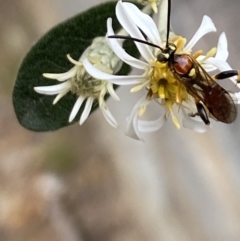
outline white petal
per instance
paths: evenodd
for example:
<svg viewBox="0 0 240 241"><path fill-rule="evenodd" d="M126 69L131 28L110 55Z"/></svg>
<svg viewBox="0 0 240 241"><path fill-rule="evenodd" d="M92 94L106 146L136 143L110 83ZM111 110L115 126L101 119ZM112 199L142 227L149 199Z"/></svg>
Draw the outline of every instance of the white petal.
<svg viewBox="0 0 240 241"><path fill-rule="evenodd" d="M219 71L220 69L220 72L228 70L232 70L231 66L225 61L220 60L212 57L212 58L207 59L206 62L206 63L211 64L217 68ZM235 85L236 83L236 79L238 78L234 76L234 77L229 78Z"/></svg>
<svg viewBox="0 0 240 241"><path fill-rule="evenodd" d="M86 98L87 97L79 96L73 107L73 108L69 117L69 122L72 122L73 120L76 116L79 110L80 109L83 102Z"/></svg>
<svg viewBox="0 0 240 241"><path fill-rule="evenodd" d="M116 15L118 19L118 20L122 26L129 34L131 36L138 39L145 40L144 36L142 34L138 28L135 24L130 18L126 9L124 8L127 8L123 5L122 1L118 1L117 5L116 6ZM135 42L136 45L141 55L145 60L147 62L148 62L154 58L154 57L148 46L146 44L138 43L140 42Z"/></svg>
<svg viewBox="0 0 240 241"><path fill-rule="evenodd" d="M236 103L239 104L240 104L240 92L235 92L237 93L228 93L234 98L232 99L236 100Z"/></svg>
<svg viewBox="0 0 240 241"><path fill-rule="evenodd" d="M116 101L120 101L120 99L116 93L114 89L112 84L110 83L107 84L107 89L111 97Z"/></svg>
<svg viewBox="0 0 240 241"><path fill-rule="evenodd" d="M89 62L88 59L84 59L83 62L83 64L87 72L93 77L97 79L109 81L110 82L119 85L130 85L142 83L142 81L146 79L146 77L141 75L142 76L137 75L127 76L122 75L124 76L118 75L120 76L114 75L113 75L103 72L102 71L98 69Z"/></svg>
<svg viewBox="0 0 240 241"><path fill-rule="evenodd" d="M228 48L227 39L225 33L223 32L220 36L218 41L217 52L215 56L216 57L211 57L218 59L215 61L219 60L226 61L228 57ZM204 69L208 72L211 72L216 70L217 69L216 66L213 65L206 61L202 64L202 65ZM207 56L201 55L196 59L199 61L200 61Z"/></svg>
<svg viewBox="0 0 240 241"><path fill-rule="evenodd" d="M53 95L58 94L62 92L64 92L71 89L71 83L70 81L66 81L66 82L60 84L49 86L44 86L34 87L34 90L39 93L42 94L49 95Z"/></svg>
<svg viewBox="0 0 240 241"><path fill-rule="evenodd" d="M211 129L211 125L205 125L203 121L200 118L196 117L191 117L187 114L185 109L183 108L181 108L182 114L182 126L184 127L200 133L206 132L207 131ZM197 120L198 119L200 120Z"/></svg>
<svg viewBox="0 0 240 241"><path fill-rule="evenodd" d="M225 61L220 60L213 57L211 57L207 59L206 62L207 64L211 64L215 66L215 67L221 71L230 70L232 69L229 64Z"/></svg>
<svg viewBox="0 0 240 241"><path fill-rule="evenodd" d="M127 119L126 124L125 130L125 134L130 137L137 140L142 140L143 142L142 136L141 138L140 132L138 128L138 122L139 118L138 113L139 109L144 102L145 102L146 98L144 95L134 106L130 114Z"/></svg>
<svg viewBox="0 0 240 241"><path fill-rule="evenodd" d="M217 69L214 65L210 64L209 64L205 62L206 63L201 64L203 68L204 68L206 72L211 72L217 70ZM199 57L201 57L200 55Z"/></svg>
<svg viewBox="0 0 240 241"><path fill-rule="evenodd" d="M209 17L205 15L203 18L202 22L200 26L192 38L188 43L184 49L186 52L191 51L192 48L198 40L206 34L210 32L216 31L216 29L213 22L212 21Z"/></svg>
<svg viewBox="0 0 240 241"><path fill-rule="evenodd" d="M80 119L79 124L82 125L88 117L90 113L94 99L94 97L88 97L87 102L86 100L84 111L83 111Z"/></svg>
<svg viewBox="0 0 240 241"><path fill-rule="evenodd" d="M103 114L105 118L108 122L109 124L115 128L118 126L117 122L109 110L104 100L103 102L100 108L101 108Z"/></svg>
<svg viewBox="0 0 240 241"><path fill-rule="evenodd" d="M164 111L166 110L162 111L160 116L159 118L155 120L147 121L139 120L138 123L138 128L141 132L146 133L150 132L154 132L158 130L162 127L166 120L166 111Z"/></svg>
<svg viewBox="0 0 240 241"><path fill-rule="evenodd" d="M75 76L77 71L77 67L76 66L72 68L67 72L58 74L49 73L45 73L42 75L46 78L52 79L56 79L61 82L69 79Z"/></svg>
<svg viewBox="0 0 240 241"><path fill-rule="evenodd" d="M130 18L144 33L149 38L151 42L161 47L162 47L162 42L160 37L159 32L155 23L152 18L148 15L142 12L134 5L130 3L124 2L123 4L127 13Z"/></svg>
<svg viewBox="0 0 240 241"><path fill-rule="evenodd" d="M98 97L99 102L99 106L101 106L104 100L104 97L107 92L107 88L105 84L101 89Z"/></svg>
<svg viewBox="0 0 240 241"><path fill-rule="evenodd" d="M217 48L217 52L215 56L216 59L219 59L225 61L227 60L229 54L228 51L228 45L226 35L224 32L220 35Z"/></svg>
<svg viewBox="0 0 240 241"><path fill-rule="evenodd" d="M116 55L124 62L133 67L140 69L145 69L148 65L148 64L144 62L133 57L126 52L122 47L118 40L114 38L107 38L107 41L109 45ZM107 23L107 36L115 35L115 34L112 28L112 19L110 18L108 18Z"/></svg>
<svg viewBox="0 0 240 241"><path fill-rule="evenodd" d="M76 61L76 60L72 58L70 54L67 54L67 57L70 62L77 66L82 66L82 62L78 61ZM80 58L81 60L82 55Z"/></svg>
<svg viewBox="0 0 240 241"><path fill-rule="evenodd" d="M64 96L70 91L68 89L58 94L55 98L53 102L53 106L54 105Z"/></svg>

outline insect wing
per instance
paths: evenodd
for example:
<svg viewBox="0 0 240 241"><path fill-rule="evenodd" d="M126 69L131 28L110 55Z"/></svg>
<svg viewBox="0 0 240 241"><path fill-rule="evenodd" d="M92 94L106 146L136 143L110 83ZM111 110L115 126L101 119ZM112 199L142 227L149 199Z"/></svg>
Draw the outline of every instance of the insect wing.
<svg viewBox="0 0 240 241"><path fill-rule="evenodd" d="M178 76L179 81L184 84L188 91L190 95L197 99L201 100L207 108L213 117L222 122L227 123L232 123L236 119L237 113L237 109L235 104L232 98L228 92L218 84L214 80L204 69L196 60L189 55L192 59L193 67L195 70L195 76L191 77L191 81L181 81L181 77Z"/></svg>

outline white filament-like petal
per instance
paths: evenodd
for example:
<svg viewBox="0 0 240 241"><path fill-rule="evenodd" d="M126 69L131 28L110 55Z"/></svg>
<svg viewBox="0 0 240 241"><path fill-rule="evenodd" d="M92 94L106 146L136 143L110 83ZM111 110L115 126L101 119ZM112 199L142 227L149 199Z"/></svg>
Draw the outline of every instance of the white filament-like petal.
<svg viewBox="0 0 240 241"><path fill-rule="evenodd" d="M220 69L220 72L228 70L232 70L231 66L225 61L223 61L212 57L208 59L207 58L206 63L211 64L217 68L219 71ZM236 79L238 78L234 76L234 77L229 78L235 85L236 83Z"/></svg>
<svg viewBox="0 0 240 241"><path fill-rule="evenodd" d="M185 109L182 106L181 110L182 114L182 126L184 127L200 133L206 132L207 131L211 129L211 125L205 125L205 123L198 117L191 117L187 114Z"/></svg>
<svg viewBox="0 0 240 241"><path fill-rule="evenodd" d="M217 69L214 65L207 63L203 63L201 64L203 68L204 68L206 72L211 72L217 70ZM201 57L200 55L199 57Z"/></svg>
<svg viewBox="0 0 240 241"><path fill-rule="evenodd" d="M158 130L162 127L166 120L166 110L164 109L161 113L160 117L154 120L147 121L141 120L138 121L138 128L140 132L146 133L153 132Z"/></svg>
<svg viewBox="0 0 240 241"><path fill-rule="evenodd" d="M206 64L211 64L215 66L215 67L221 71L231 70L232 69L229 64L225 61L220 60L213 57L211 57L206 60Z"/></svg>
<svg viewBox="0 0 240 241"><path fill-rule="evenodd" d="M122 26L129 34L131 36L138 39L145 40L144 36L142 34L138 28L130 18L128 13L126 9L124 8L126 8L122 2L123 1L118 1L117 5L116 6L116 15L118 19L118 20ZM145 60L147 62L152 59L154 58L152 53L149 48L150 47L145 44L139 43L140 42L135 42L136 45L141 55Z"/></svg>
<svg viewBox="0 0 240 241"><path fill-rule="evenodd" d="M161 39L159 35L159 32L154 21L153 20L150 16L142 12L134 5L130 3L124 2L123 4L128 15L132 21L133 22L144 32L151 42L161 47L162 47L162 43Z"/></svg>
<svg viewBox="0 0 240 241"><path fill-rule="evenodd" d="M144 62L133 57L126 52L122 47L118 40L114 38L108 38L108 36L115 35L115 34L112 28L112 19L110 18L108 18L107 23L107 41L111 48L118 57L123 61L133 67L140 69L145 69L148 65L148 64Z"/></svg>
<svg viewBox="0 0 240 241"><path fill-rule="evenodd" d="M112 84L110 83L107 84L107 89L111 97L116 101L120 101L120 99L116 93L114 89Z"/></svg>
<svg viewBox="0 0 240 241"><path fill-rule="evenodd" d="M105 118L108 122L109 124L115 128L118 126L117 122L109 110L104 100L103 102L100 108L101 108L103 114Z"/></svg>
<svg viewBox="0 0 240 241"><path fill-rule="evenodd" d="M216 61L220 60L225 62L227 60L228 56L228 48L227 39L225 33L223 32L220 36L218 42L217 51L215 57L211 57L217 59ZM203 68L208 72L214 71L218 68L212 64L210 64L207 60L203 63L202 64ZM207 56L202 55L198 57L197 60L200 61L206 57Z"/></svg>
<svg viewBox="0 0 240 241"><path fill-rule="evenodd" d="M213 22L212 22L211 18L205 15L203 18L202 22L200 26L192 38L188 43L184 49L187 52L191 51L192 47L194 46L196 42L206 34L210 32L216 31L216 29Z"/></svg>
<svg viewBox="0 0 240 241"><path fill-rule="evenodd" d="M53 106L54 105L64 96L69 92L69 89L66 89L66 90L58 94L55 98L53 102Z"/></svg>
<svg viewBox="0 0 240 241"><path fill-rule="evenodd" d="M156 13L158 12L157 1L156 3L157 0L154 2L150 2L152 8L155 14Z"/></svg>
<svg viewBox="0 0 240 241"><path fill-rule="evenodd" d="M101 107L102 104L104 100L104 97L107 91L107 87L105 86L103 87L102 87L101 91L100 91L98 99L99 99L99 106Z"/></svg>
<svg viewBox="0 0 240 241"><path fill-rule="evenodd" d="M34 87L34 90L39 93L42 94L49 95L53 95L58 94L64 91L64 93L67 89L69 91L71 88L71 83L68 81L65 82L60 84L49 86L42 86Z"/></svg>
<svg viewBox="0 0 240 241"><path fill-rule="evenodd" d="M229 93L232 97L234 100L234 102L235 100L237 104L240 104L240 92L235 92L237 93Z"/></svg>
<svg viewBox="0 0 240 241"><path fill-rule="evenodd" d="M138 113L139 109L144 102L145 102L146 98L144 95L134 106L126 121L125 134L130 137L137 140L142 140L143 142L142 136L141 138L140 132L138 128L138 122L139 118Z"/></svg>
<svg viewBox="0 0 240 241"><path fill-rule="evenodd" d="M82 63L80 61L76 61L76 60L72 58L70 54L68 54L67 57L70 62L79 67L80 66L82 66ZM82 56L81 57L82 59Z"/></svg>
<svg viewBox="0 0 240 241"><path fill-rule="evenodd" d="M87 97L81 96L80 95L75 103L73 108L69 117L69 122L72 122L73 120L76 116L79 110L80 109L83 102L86 98Z"/></svg>
<svg viewBox="0 0 240 241"><path fill-rule="evenodd" d="M82 125L88 117L90 113L94 99L94 97L88 97L88 98L85 105L84 111L83 111L80 119L79 124Z"/></svg>
<svg viewBox="0 0 240 241"><path fill-rule="evenodd" d="M216 59L221 59L219 60L226 61L227 59L229 54L228 51L228 45L227 41L226 34L223 32L220 36L218 41L217 52L215 56Z"/></svg>
<svg viewBox="0 0 240 241"><path fill-rule="evenodd" d="M119 85L132 85L141 83L142 81L146 79L146 76L142 76L136 75L128 76L122 75L124 76L118 76L105 73L98 69L89 62L88 59L84 59L83 62L83 64L87 72L93 77L97 79L104 80L106 80L112 83Z"/></svg>
<svg viewBox="0 0 240 241"><path fill-rule="evenodd" d="M77 71L77 67L76 66L72 68L67 72L58 74L50 73L44 73L43 76L50 79L55 79L61 82L69 79L70 78L71 78L75 76Z"/></svg>

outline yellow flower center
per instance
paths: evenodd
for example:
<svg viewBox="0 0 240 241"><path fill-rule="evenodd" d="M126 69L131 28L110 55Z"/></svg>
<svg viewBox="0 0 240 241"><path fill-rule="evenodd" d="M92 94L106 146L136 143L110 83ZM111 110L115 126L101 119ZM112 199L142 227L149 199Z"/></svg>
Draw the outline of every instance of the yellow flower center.
<svg viewBox="0 0 240 241"><path fill-rule="evenodd" d="M149 73L150 84L149 89L152 93L152 97L158 99L160 98L162 103L166 106L168 110L171 115L173 123L174 123L177 128L180 128L180 125L172 110L173 105L176 104L180 104L184 101L188 101L188 94L186 89L185 86L175 79L167 63L159 63L161 62L154 60L156 61L152 61L151 65L151 69Z"/></svg>

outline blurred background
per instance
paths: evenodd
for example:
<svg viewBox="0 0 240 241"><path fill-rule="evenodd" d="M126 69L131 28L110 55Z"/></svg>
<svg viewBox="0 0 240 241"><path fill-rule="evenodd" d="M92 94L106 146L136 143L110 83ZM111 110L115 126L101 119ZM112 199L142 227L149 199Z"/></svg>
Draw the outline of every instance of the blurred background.
<svg viewBox="0 0 240 241"><path fill-rule="evenodd" d="M33 133L20 126L14 114L11 95L18 69L23 58L32 45L45 33L56 24L102 1L96 0L46 0L42 1L24 0L0 0L0 44L1 48L0 63L0 234L0 240L7 241L96 241L209 241L240 241L240 117L232 124L213 123L213 129L206 134L198 134L186 129L177 130L169 119L160 131L145 136L145 143L132 140L124 135L124 120L139 97L137 94L129 95L129 88L119 88L118 93L121 98L121 104L108 100L109 107L120 124L118 129L112 129L104 119L100 111L94 112L83 126L76 124L58 131L46 133ZM231 4L226 0L178 0L172 0L172 23L174 31L190 39L197 29L204 14L209 15L217 27L218 32L206 36L198 45L206 51L217 44L218 37L223 30L227 33L229 46L229 63L234 68L240 69L240 16L239 12L240 4L239 0L231 0ZM229 90L234 87L223 82Z"/></svg>

